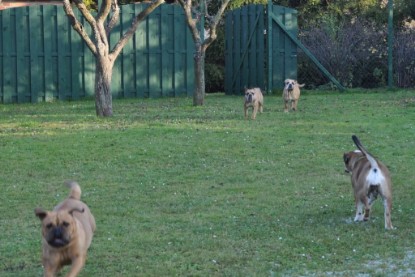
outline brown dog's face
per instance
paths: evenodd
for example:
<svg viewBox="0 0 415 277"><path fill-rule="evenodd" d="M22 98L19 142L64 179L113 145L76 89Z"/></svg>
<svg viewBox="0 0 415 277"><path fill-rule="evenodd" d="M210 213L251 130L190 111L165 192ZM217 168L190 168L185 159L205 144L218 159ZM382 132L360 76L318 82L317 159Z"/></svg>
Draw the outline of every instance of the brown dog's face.
<svg viewBox="0 0 415 277"><path fill-rule="evenodd" d="M44 238L50 246L57 248L63 247L67 245L71 242L73 236L76 232L76 225L75 220L72 214L75 210L54 212L45 211L39 208L35 209L36 216L42 221L42 234ZM77 209L75 211L84 212Z"/></svg>
<svg viewBox="0 0 415 277"><path fill-rule="evenodd" d="M343 158L345 166L345 172L350 173L352 172L354 165L355 161L363 157L363 154L358 150L354 151L353 151L346 153L344 153Z"/></svg>
<svg viewBox="0 0 415 277"><path fill-rule="evenodd" d="M251 89L245 89L245 102L248 103L252 103L254 98L255 92L255 90Z"/></svg>
<svg viewBox="0 0 415 277"><path fill-rule="evenodd" d="M297 83L295 80L290 79L286 79L284 82L284 89L289 90L287 91L292 91Z"/></svg>

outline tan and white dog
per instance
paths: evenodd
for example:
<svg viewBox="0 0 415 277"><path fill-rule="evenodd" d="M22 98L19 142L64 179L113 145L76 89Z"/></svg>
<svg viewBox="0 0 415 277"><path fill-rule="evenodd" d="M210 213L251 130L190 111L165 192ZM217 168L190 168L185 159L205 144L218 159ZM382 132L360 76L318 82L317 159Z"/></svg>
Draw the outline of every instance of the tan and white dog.
<svg viewBox="0 0 415 277"><path fill-rule="evenodd" d="M362 145L357 137L353 134L352 139L359 150L344 153L343 157L346 169L346 172L351 173L351 180L354 193L356 208L356 215L353 221L365 221L369 220L371 208L378 195L380 195L383 200L385 228L388 229L393 229L391 220L392 198L392 184L388 168L381 162L373 157Z"/></svg>
<svg viewBox="0 0 415 277"><path fill-rule="evenodd" d="M263 95L260 88L245 88L244 109L245 120L246 118L247 120L248 114L247 115L248 108L252 107L253 111L252 112L252 119L255 119L258 111L259 110L262 114L263 110L263 104L264 100L263 99Z"/></svg>
<svg viewBox="0 0 415 277"><path fill-rule="evenodd" d="M305 85L306 84L301 84L300 86L296 80L290 79L286 79L284 82L283 96L284 102L284 111L287 112L290 110L288 109L296 111L297 109L298 102L300 97L300 88L304 87Z"/></svg>

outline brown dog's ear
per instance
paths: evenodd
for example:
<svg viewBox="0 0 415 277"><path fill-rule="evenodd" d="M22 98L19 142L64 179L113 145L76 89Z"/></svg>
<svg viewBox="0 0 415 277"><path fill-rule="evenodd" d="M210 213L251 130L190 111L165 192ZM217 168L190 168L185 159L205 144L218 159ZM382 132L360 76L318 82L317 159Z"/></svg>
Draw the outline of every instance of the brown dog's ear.
<svg viewBox="0 0 415 277"><path fill-rule="evenodd" d="M47 211L46 211L41 208L37 208L33 211L35 211L35 215L41 220L43 220L47 215Z"/></svg>
<svg viewBox="0 0 415 277"><path fill-rule="evenodd" d="M69 211L68 213L72 216L73 216L73 212L77 211L77 212L81 213L85 212L84 211L83 207L82 209L78 208L74 208L70 210Z"/></svg>
<svg viewBox="0 0 415 277"><path fill-rule="evenodd" d="M348 154L349 153L344 153L343 158L345 164L347 164L348 163L350 158Z"/></svg>

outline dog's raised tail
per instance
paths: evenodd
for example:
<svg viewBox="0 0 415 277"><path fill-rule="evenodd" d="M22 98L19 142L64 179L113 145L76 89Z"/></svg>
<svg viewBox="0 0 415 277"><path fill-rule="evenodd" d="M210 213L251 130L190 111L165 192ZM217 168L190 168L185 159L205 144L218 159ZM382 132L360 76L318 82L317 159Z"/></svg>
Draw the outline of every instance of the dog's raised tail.
<svg viewBox="0 0 415 277"><path fill-rule="evenodd" d="M352 135L352 139L355 144L358 148L366 157L369 161L371 165L371 167L374 171L375 173L379 170L378 168L378 164L374 157L365 149L356 135Z"/></svg>
<svg viewBox="0 0 415 277"><path fill-rule="evenodd" d="M69 198L76 199L76 200L80 200L81 196L81 189L79 185L76 181L68 180L66 182L65 180L65 185L72 190L70 190Z"/></svg>

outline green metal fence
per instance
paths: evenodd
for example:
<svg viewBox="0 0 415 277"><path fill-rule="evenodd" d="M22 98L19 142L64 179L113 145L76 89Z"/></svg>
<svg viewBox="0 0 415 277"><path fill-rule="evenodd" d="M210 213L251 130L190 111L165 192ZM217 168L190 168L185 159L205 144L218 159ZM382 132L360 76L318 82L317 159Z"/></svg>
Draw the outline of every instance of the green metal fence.
<svg viewBox="0 0 415 277"><path fill-rule="evenodd" d="M0 103L40 102L57 99L62 100L70 100L94 96L95 61L92 55L79 36L71 27L61 6L33 6L21 8L2 10L0 14ZM130 97L152 97L192 95L194 88L193 57L194 45L181 8L177 5L161 5L142 22L134 36L127 44L118 58L114 67L112 82L113 96L117 98ZM111 33L110 40L113 45L130 25L133 17L146 7L144 5L121 5L120 23ZM85 28L89 28L89 24L84 24Z"/></svg>

